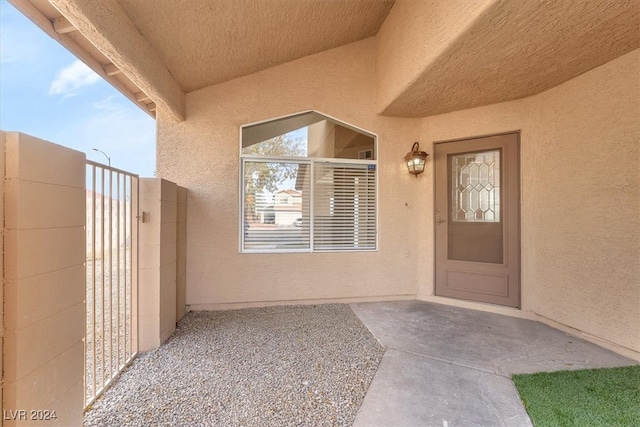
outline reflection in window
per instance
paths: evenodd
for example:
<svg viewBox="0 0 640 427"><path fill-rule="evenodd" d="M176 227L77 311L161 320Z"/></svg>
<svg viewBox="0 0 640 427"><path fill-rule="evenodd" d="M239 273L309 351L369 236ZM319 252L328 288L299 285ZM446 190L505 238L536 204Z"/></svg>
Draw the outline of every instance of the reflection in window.
<svg viewBox="0 0 640 427"><path fill-rule="evenodd" d="M249 250L288 249L308 249L310 245L309 220L309 199L308 164L302 163L246 161L244 165L244 248Z"/></svg>
<svg viewBox="0 0 640 427"><path fill-rule="evenodd" d="M468 153L450 156L450 167L452 183L451 189L452 193L451 219L455 222L500 222L500 150L492 150L492 151Z"/></svg>
<svg viewBox="0 0 640 427"><path fill-rule="evenodd" d="M285 157L304 157L375 160L374 137L352 128L344 124L315 112L308 112L302 114L242 128L242 155L276 156Z"/></svg>

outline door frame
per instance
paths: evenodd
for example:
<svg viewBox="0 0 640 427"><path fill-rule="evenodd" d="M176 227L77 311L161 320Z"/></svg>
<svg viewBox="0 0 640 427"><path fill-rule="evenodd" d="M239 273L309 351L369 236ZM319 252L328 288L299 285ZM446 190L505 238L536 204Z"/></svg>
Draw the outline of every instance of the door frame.
<svg viewBox="0 0 640 427"><path fill-rule="evenodd" d="M436 278L437 274L436 255L436 232L437 222L436 179L435 156L436 145L448 143L466 141L482 138L516 134L517 142L517 150L516 159L518 171L518 194L516 203L518 207L518 217L517 221L518 241L517 249L518 267L517 273L519 286L518 299L518 303L515 307L495 305L501 307L522 310L522 302L523 298L522 285L522 192L521 143L522 139L521 134L521 129L486 134L474 135L465 137L442 140L437 140L432 142L432 151L434 154L434 167L432 167L432 189L433 205L432 209L433 255L433 295L438 296L436 293ZM451 297L440 296L440 297L454 299L460 301L482 304L496 305L490 303L459 299Z"/></svg>

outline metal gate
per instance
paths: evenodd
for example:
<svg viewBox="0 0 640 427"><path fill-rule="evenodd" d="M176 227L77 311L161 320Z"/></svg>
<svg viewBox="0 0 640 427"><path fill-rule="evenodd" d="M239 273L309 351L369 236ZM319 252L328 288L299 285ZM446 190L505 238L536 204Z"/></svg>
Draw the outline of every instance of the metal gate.
<svg viewBox="0 0 640 427"><path fill-rule="evenodd" d="M87 160L86 223L86 301L85 365L85 407L90 406L138 353L137 292L138 268L138 176L130 173Z"/></svg>

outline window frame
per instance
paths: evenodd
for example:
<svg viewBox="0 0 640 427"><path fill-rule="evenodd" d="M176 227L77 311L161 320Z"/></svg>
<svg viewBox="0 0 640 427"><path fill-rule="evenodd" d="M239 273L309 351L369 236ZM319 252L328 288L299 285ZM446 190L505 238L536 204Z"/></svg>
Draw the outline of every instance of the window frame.
<svg viewBox="0 0 640 427"><path fill-rule="evenodd" d="M307 110L299 112L249 123L239 126L238 146L239 152L238 199L239 203L238 234L238 245L240 254L308 253L344 253L377 252L379 248L379 237L380 233L379 224L379 164L378 135L372 132L345 122L316 110ZM246 161L273 162L307 164L310 172L309 199L309 248L289 249L245 249L245 229L244 174ZM314 249L314 178L314 163L375 165L375 240L374 248L350 249ZM314 113L319 114L345 127L372 137L374 141L373 151L375 159L355 159L312 157L273 156L264 156L251 154L243 155L242 151L243 147L242 142L243 128L271 122L308 113Z"/></svg>

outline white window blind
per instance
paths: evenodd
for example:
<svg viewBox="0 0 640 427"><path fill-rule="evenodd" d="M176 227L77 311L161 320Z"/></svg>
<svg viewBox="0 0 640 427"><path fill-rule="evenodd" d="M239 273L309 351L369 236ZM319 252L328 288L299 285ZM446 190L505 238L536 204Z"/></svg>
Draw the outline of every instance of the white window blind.
<svg viewBox="0 0 640 427"><path fill-rule="evenodd" d="M313 200L313 250L376 250L376 164L320 162L314 162Z"/></svg>

